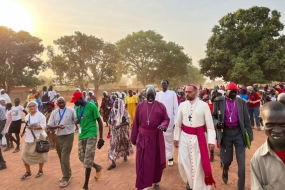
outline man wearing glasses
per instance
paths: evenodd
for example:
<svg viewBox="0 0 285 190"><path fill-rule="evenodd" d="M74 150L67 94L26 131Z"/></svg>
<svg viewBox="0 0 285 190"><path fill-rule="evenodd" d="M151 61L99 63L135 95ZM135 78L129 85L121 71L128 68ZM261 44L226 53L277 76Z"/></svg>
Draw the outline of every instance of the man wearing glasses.
<svg viewBox="0 0 285 190"><path fill-rule="evenodd" d="M56 139L56 149L60 162L63 176L60 180L60 187L66 187L70 181L72 174L70 166L70 154L72 149L74 138L74 125L77 119L76 120L76 115L75 110L70 108L66 107L66 103L65 98L61 97L57 99L57 104L59 108L55 110L52 112L48 122L48 127L51 129L55 129Z"/></svg>

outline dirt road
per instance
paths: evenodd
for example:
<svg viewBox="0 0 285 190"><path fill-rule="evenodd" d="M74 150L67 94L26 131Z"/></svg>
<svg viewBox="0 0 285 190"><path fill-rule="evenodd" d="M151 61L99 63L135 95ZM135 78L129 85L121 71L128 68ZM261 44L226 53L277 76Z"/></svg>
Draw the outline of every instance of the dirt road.
<svg viewBox="0 0 285 190"><path fill-rule="evenodd" d="M0 190L16 190L20 189L27 190L33 189L34 190L55 190L60 189L58 180L62 177L59 160L54 149L49 152L49 161L44 166L44 175L38 179L34 178L38 170L38 166L36 165L31 166L32 176L23 181L19 179L25 172L24 166L21 159L21 152L15 153L11 150L3 153L5 159L7 163L7 169L0 171L1 179L1 183ZM107 172L107 168L110 164L107 157L107 153L109 142L106 137L109 130L104 126L104 134L105 146L100 150L96 149L95 162L103 166L103 171L99 180L95 181L93 177L95 170L92 170L89 185L90 190L135 190L135 180L136 176L135 171L135 156L129 157L128 162L124 162L118 159L117 168ZM232 190L237 188L237 166L235 158L230 168L229 173L229 181L227 185L223 184L221 177L222 171L219 164L218 150L216 147L215 152L215 160L212 164L214 178L217 183L217 190ZM179 174L177 166L177 150L175 150L174 167L168 167L164 170L161 185L160 184L161 190L185 190L185 185ZM77 149L78 137L76 132L74 144L71 156L71 166L73 174L71 182L65 189L74 190L78 190L83 186L84 180L84 169L82 164L79 160L77 154ZM254 128L254 139L251 150L246 150L246 189L250 190L250 171L249 162L256 149L262 145L265 142L266 138L264 131L258 131ZM20 142L24 142L22 138Z"/></svg>

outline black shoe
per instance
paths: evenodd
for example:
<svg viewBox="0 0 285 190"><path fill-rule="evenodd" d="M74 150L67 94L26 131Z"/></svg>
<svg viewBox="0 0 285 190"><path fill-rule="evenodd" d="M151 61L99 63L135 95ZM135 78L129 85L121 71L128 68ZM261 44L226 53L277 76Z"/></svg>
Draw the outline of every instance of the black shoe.
<svg viewBox="0 0 285 190"><path fill-rule="evenodd" d="M192 190L190 187L188 181L186 185L186 190Z"/></svg>
<svg viewBox="0 0 285 190"><path fill-rule="evenodd" d="M223 168L223 171L222 178L225 184L227 184L228 180L228 170Z"/></svg>
<svg viewBox="0 0 285 190"><path fill-rule="evenodd" d="M0 166L0 170L4 169L8 168L7 167L6 163L1 163Z"/></svg>

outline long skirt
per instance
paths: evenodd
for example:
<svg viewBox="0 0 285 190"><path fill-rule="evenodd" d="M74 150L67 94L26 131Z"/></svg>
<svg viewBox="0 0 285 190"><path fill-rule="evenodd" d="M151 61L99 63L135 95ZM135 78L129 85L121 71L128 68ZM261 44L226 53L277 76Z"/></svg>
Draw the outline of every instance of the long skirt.
<svg viewBox="0 0 285 190"><path fill-rule="evenodd" d="M118 129L115 129L116 126L112 125L110 127L111 132L110 145L108 149L108 156L109 160L115 161L120 158L126 156L132 156L133 154L133 149L130 140L129 133L129 129L128 131L129 126L124 126Z"/></svg>
<svg viewBox="0 0 285 190"><path fill-rule="evenodd" d="M48 161L48 153L40 153L36 152L36 142L28 143L29 142L24 142L24 146L22 150L22 159L25 165L26 164L31 165L43 163Z"/></svg>

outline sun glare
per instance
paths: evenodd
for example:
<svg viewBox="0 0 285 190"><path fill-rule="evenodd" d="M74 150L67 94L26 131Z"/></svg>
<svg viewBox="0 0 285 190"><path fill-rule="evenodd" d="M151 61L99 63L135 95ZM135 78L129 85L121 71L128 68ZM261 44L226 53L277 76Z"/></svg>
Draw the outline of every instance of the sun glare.
<svg viewBox="0 0 285 190"><path fill-rule="evenodd" d="M0 26L6 26L12 29L17 32L21 30L23 30L29 32L33 32L33 19L31 15L27 9L22 4L8 0L0 0Z"/></svg>

